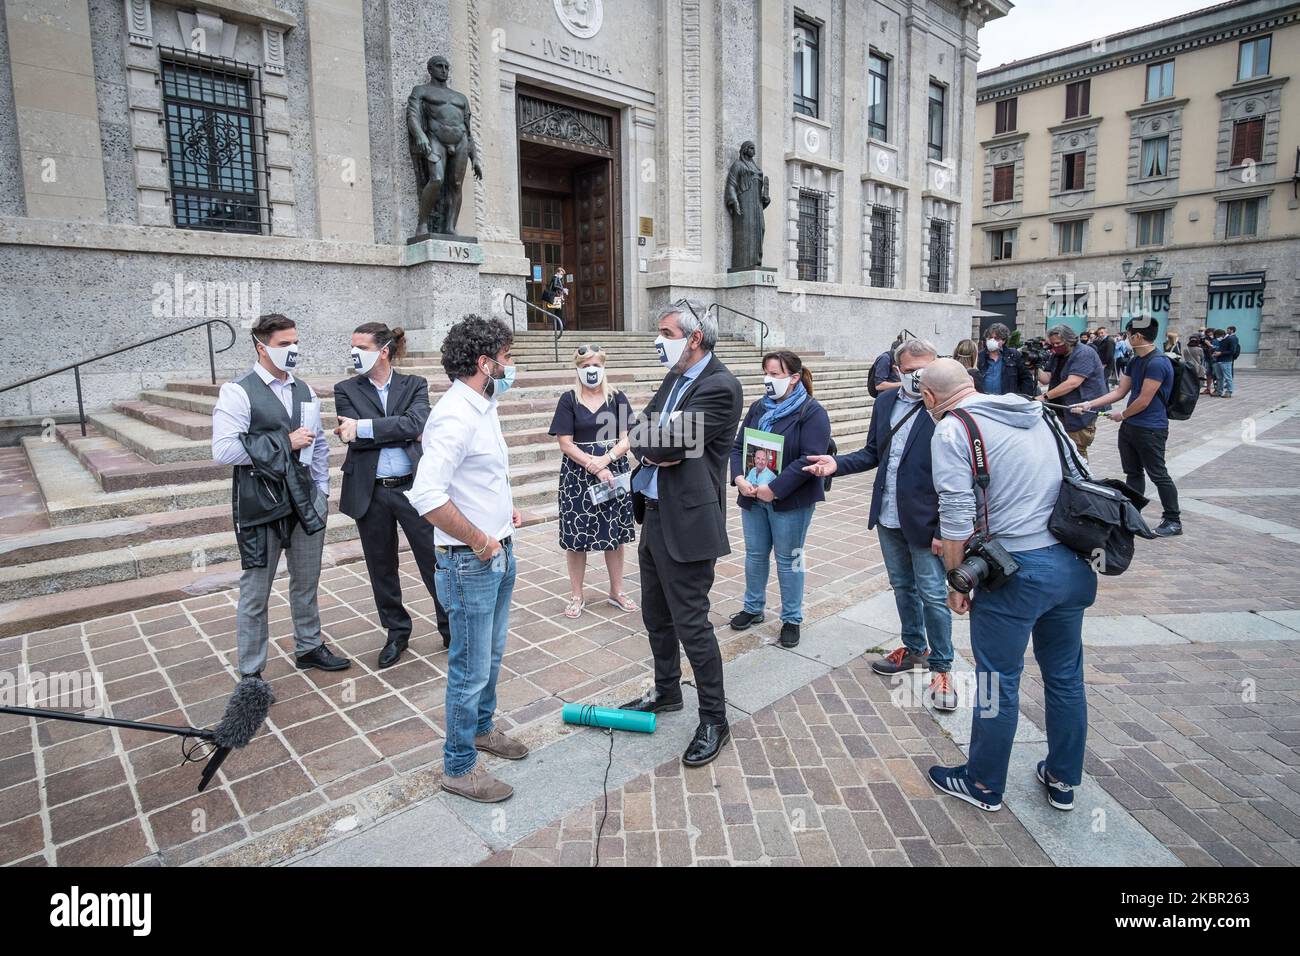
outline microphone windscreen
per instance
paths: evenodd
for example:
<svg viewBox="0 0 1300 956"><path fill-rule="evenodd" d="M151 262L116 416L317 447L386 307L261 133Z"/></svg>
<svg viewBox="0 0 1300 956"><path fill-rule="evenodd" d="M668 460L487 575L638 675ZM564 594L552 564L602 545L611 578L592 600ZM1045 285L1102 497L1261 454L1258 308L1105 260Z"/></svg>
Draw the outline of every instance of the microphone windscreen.
<svg viewBox="0 0 1300 956"><path fill-rule="evenodd" d="M246 676L241 681L229 700L222 719L213 732L213 738L218 746L237 749L245 746L251 741L263 724L275 699L271 686L268 682L253 676Z"/></svg>

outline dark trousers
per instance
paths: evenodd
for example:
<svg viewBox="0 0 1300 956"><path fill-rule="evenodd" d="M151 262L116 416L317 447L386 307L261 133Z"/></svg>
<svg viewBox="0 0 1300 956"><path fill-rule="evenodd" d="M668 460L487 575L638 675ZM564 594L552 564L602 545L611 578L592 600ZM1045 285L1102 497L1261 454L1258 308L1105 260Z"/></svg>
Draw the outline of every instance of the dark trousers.
<svg viewBox="0 0 1300 956"><path fill-rule="evenodd" d="M397 488L389 488L376 484L369 507L357 523L366 564L381 624L387 631L390 640L409 641L413 621L403 604L398 561L398 528L399 524L410 545L426 589L434 597L438 630L445 639L451 634L446 610L438 599L436 590L435 533L433 526L416 512L405 495L410 486L410 482Z"/></svg>
<svg viewBox="0 0 1300 956"><path fill-rule="evenodd" d="M1127 484L1140 494L1145 494L1145 475L1149 475L1159 494L1165 520L1180 521L1177 489L1166 467L1165 456L1168 429L1149 429L1123 422L1119 428L1118 447L1122 468Z"/></svg>
<svg viewBox="0 0 1300 956"><path fill-rule="evenodd" d="M642 613L655 663L656 690L663 696L679 696L681 675L680 654L683 647L692 667L699 701L701 723L726 723L722 659L714 630L708 616L710 609L709 593L715 577L715 559L691 562L674 561L667 550L659 510L647 507L638 547Z"/></svg>

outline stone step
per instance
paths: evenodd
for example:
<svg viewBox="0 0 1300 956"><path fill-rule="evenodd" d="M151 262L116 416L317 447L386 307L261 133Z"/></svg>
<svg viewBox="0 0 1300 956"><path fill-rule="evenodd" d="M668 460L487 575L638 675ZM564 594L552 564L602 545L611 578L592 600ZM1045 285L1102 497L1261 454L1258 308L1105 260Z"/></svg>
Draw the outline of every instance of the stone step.
<svg viewBox="0 0 1300 956"><path fill-rule="evenodd" d="M150 461L126 447L111 437L99 434L92 429L84 438L74 426L59 426L55 429L61 442L72 452L106 492L205 481L229 476L229 467L212 461L184 461L161 464Z"/></svg>
<svg viewBox="0 0 1300 956"><path fill-rule="evenodd" d="M118 401L113 403L113 410L150 425L167 430L181 437L193 440L210 440L211 432L211 417L154 403L150 401L137 399L128 401Z"/></svg>
<svg viewBox="0 0 1300 956"><path fill-rule="evenodd" d="M118 411L93 413L88 416L88 422L98 433L115 441L146 460L159 465L180 462L202 462L211 460L211 449L210 440L197 440L184 437L172 431L146 422ZM203 417L190 413L183 413L194 418Z"/></svg>
<svg viewBox="0 0 1300 956"><path fill-rule="evenodd" d="M116 518L48 529L31 533L0 536L0 568L70 557L87 553L135 547L156 541L203 536L220 532L232 533L231 506L227 503L146 514L131 518Z"/></svg>

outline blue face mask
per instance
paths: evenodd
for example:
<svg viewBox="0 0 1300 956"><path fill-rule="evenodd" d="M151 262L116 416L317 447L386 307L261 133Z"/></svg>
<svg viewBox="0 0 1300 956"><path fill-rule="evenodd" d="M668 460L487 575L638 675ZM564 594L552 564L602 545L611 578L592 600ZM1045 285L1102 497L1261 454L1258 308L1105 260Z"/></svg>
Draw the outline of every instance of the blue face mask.
<svg viewBox="0 0 1300 956"><path fill-rule="evenodd" d="M503 368L503 378L496 379L489 376L487 391L488 397L502 397L514 384L516 373L516 366L505 366L493 359L489 360Z"/></svg>

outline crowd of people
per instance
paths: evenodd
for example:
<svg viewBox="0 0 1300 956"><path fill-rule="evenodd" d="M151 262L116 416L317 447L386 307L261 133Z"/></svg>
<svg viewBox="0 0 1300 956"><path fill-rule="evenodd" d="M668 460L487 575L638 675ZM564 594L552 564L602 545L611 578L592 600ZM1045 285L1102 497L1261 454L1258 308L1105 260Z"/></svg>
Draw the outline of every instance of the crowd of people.
<svg viewBox="0 0 1300 956"><path fill-rule="evenodd" d="M772 559L780 594L780 646L800 644L809 529L834 477L875 471L867 524L877 535L901 623L902 646L871 664L880 676L929 671L928 696L937 710L954 711L952 613L970 614L978 686L997 689L974 721L969 763L930 770L936 788L988 810L999 809L1018 712L1018 683L1031 634L1047 690L1049 754L1037 771L1051 805L1068 810L1081 777L1086 721L1082 671L1081 619L1097 592L1094 569L1047 530L1061 479L1085 466L1100 413L1120 423L1118 445L1127 483L1140 493L1149 475L1161 497L1160 536L1181 534L1176 490L1164 462L1174 358L1203 355L1196 335L1184 350L1173 335L1158 349L1158 322L1139 316L1113 341L1103 326L1085 339L1065 324L1047 330L1047 361L1026 360L1003 324L990 326L981 347L964 339L947 359L928 341L901 336L875 365L869 382L876 399L864 447L842 453L833 445L829 412L814 396L814 374L796 353L782 348L761 356L764 393L744 411L740 381L715 353L717 322L700 303L683 299L659 310L654 353L667 372L652 400L639 413L610 379L609 354L594 342L573 349L574 382L560 394L549 430L560 448L558 533L571 587L563 615L575 620L586 612L585 572L589 553L602 552L609 580L604 599L620 613L640 612L654 664L654 686L622 707L652 713L683 710L681 652L690 660L700 719L681 759L692 768L712 762L729 739L722 659L710 612L716 561L732 551L726 523L728 488L741 512L746 590L728 625L739 632L764 622ZM373 322L357 326L350 343L355 375L334 386L338 438L347 446L339 508L356 521L385 643L376 665L397 665L413 636L398 573L398 528L409 544L448 652L443 789L480 803L506 800L513 789L480 766L479 752L521 760L529 749L496 726L496 691L517 569L513 532L523 524L510 492L510 457L497 409L516 381L512 331L499 320L470 315L451 326L440 349L450 385L432 407L426 379L396 370L405 352L404 331ZM267 662L269 596L281 551L287 552L296 665L332 671L352 666L323 642L316 596L328 510L328 447L317 396L294 374L300 359L295 321L279 314L263 316L251 330L257 364L221 389L213 421L213 457L233 466L233 508L243 566L238 609L238 671L259 678ZM962 585L983 542L996 542L1014 566L1005 578ZM625 547L636 543L641 604L624 591ZM1237 342L1214 334L1209 361L1230 366ZM1219 390L1231 395L1230 367Z"/></svg>

